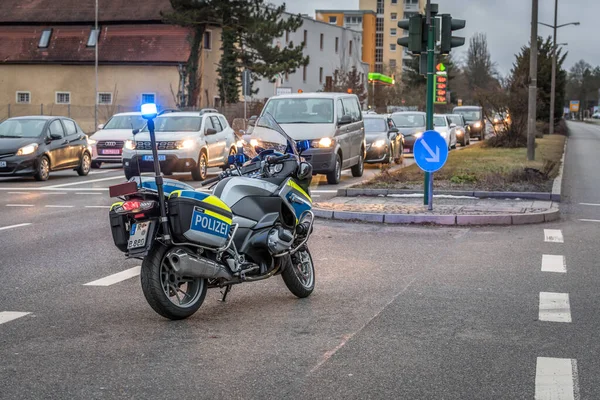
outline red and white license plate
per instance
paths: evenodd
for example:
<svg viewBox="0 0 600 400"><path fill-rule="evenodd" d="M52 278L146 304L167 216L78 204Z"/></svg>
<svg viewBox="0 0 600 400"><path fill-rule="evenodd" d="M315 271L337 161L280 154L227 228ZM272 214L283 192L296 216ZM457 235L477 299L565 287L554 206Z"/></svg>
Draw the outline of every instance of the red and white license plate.
<svg viewBox="0 0 600 400"><path fill-rule="evenodd" d="M99 151L101 152L99 153L106 155L120 155L121 153L121 149L103 149Z"/></svg>

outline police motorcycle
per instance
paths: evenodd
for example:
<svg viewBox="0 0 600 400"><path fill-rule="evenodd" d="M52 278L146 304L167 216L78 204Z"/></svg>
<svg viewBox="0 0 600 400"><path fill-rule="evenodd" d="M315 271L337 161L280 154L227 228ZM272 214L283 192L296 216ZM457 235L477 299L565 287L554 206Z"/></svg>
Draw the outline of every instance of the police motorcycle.
<svg viewBox="0 0 600 400"><path fill-rule="evenodd" d="M301 159L301 152L309 147L309 142L295 143L269 114L256 121L253 132L238 143L238 152L229 159L230 167L214 178L202 182L203 186L212 185L212 194L200 191L182 182L161 177L154 131L155 105L143 105L142 112L148 123L153 152L155 177L132 177L130 182L110 187L110 196L119 198L109 212L111 228L115 245L129 258L142 259L141 278L142 290L149 305L161 316L174 320L184 319L194 314L202 305L208 288L220 288L224 302L233 285L267 279L276 275L281 275L288 289L299 298L308 297L314 289L315 279L314 265L307 243L313 229L314 217L309 187L312 177L312 167Z"/></svg>

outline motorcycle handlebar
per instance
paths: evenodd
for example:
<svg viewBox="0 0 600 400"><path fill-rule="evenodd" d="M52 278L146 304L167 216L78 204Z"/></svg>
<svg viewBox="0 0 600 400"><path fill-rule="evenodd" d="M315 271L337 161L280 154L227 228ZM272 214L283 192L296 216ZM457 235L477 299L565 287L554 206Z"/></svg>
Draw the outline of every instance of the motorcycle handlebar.
<svg viewBox="0 0 600 400"><path fill-rule="evenodd" d="M205 180L201 182L201 186L205 186L219 181L221 178L221 176L218 176L213 178Z"/></svg>
<svg viewBox="0 0 600 400"><path fill-rule="evenodd" d="M276 157L271 157L267 159L267 163L271 165L279 163L289 158L290 158L290 154L287 154L282 156Z"/></svg>

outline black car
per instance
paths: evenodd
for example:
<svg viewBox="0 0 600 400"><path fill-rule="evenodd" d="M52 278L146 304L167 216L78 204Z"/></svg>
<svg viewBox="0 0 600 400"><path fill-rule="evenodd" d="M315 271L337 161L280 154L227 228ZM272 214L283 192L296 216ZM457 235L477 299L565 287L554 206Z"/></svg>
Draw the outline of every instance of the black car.
<svg viewBox="0 0 600 400"><path fill-rule="evenodd" d="M367 114L363 116L367 149L365 163L390 163L393 161L397 164L401 164L404 150L404 139L402 134L400 134L392 119L383 115Z"/></svg>
<svg viewBox="0 0 600 400"><path fill-rule="evenodd" d="M412 153L415 141L426 131L426 116L425 112L412 111L408 112L396 112L391 115L391 118L400 132L404 137L404 153Z"/></svg>
<svg viewBox="0 0 600 400"><path fill-rule="evenodd" d="M63 117L29 116L8 119L0 123L0 176L23 175L34 176L35 180L44 181L48 179L50 171L73 169L81 176L88 175L91 165L91 149L87 137L74 120Z"/></svg>
<svg viewBox="0 0 600 400"><path fill-rule="evenodd" d="M467 130L470 137L472 138L474 137L480 140L485 140L486 131L486 127L485 114L483 108L479 106L461 106L453 108L453 114L457 114L461 115L467 124Z"/></svg>

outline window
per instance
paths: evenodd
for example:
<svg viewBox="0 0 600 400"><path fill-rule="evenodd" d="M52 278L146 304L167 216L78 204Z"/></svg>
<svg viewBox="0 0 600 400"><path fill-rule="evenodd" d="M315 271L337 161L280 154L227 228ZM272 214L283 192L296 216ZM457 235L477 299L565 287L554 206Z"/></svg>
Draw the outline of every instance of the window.
<svg viewBox="0 0 600 400"><path fill-rule="evenodd" d="M396 46L398 45L394 44L390 44L390 50L391 52L395 52L396 50Z"/></svg>
<svg viewBox="0 0 600 400"><path fill-rule="evenodd" d="M306 48L307 46L308 39L308 35L307 30L304 30L304 32L303 36L304 40L303 47Z"/></svg>
<svg viewBox="0 0 600 400"><path fill-rule="evenodd" d="M346 17L345 19L347 24L351 23L351 19L352 21L351 17Z"/></svg>
<svg viewBox="0 0 600 400"><path fill-rule="evenodd" d="M384 0L377 0L377 4L376 9L377 14L383 14L384 12Z"/></svg>
<svg viewBox="0 0 600 400"><path fill-rule="evenodd" d="M336 115L338 123L344 115L344 108L341 100L337 100L337 110Z"/></svg>
<svg viewBox="0 0 600 400"><path fill-rule="evenodd" d="M16 102L18 103L29 104L31 101L31 93L27 91L17 91L16 94Z"/></svg>
<svg viewBox="0 0 600 400"><path fill-rule="evenodd" d="M270 113L279 124L292 123L291 122L309 124L332 123L334 119L333 106L334 104L332 99L316 98L283 98L277 99L273 98L267 102L264 111Z"/></svg>
<svg viewBox="0 0 600 400"><path fill-rule="evenodd" d="M52 29L47 29L42 31L38 45L39 48L46 48L48 47L52 32Z"/></svg>
<svg viewBox="0 0 600 400"><path fill-rule="evenodd" d="M323 69L321 66L319 69L319 83L323 84Z"/></svg>
<svg viewBox="0 0 600 400"><path fill-rule="evenodd" d="M218 116L219 120L221 123L222 128L225 129L229 127L228 123L227 122L223 116Z"/></svg>
<svg viewBox="0 0 600 400"><path fill-rule="evenodd" d="M99 31L99 30L92 29L90 32L87 43L87 47L95 47L98 41Z"/></svg>
<svg viewBox="0 0 600 400"><path fill-rule="evenodd" d="M141 115L118 115L112 117L105 125L103 129L105 130L118 129L139 129L143 128L146 123Z"/></svg>
<svg viewBox="0 0 600 400"><path fill-rule="evenodd" d="M397 20L397 13L391 13L391 20Z"/></svg>
<svg viewBox="0 0 600 400"><path fill-rule="evenodd" d="M381 33L377 33L376 36L376 47L378 48L383 47L383 34Z"/></svg>
<svg viewBox="0 0 600 400"><path fill-rule="evenodd" d="M395 28L391 28L390 31L390 35L392 36L396 36L397 34L397 29Z"/></svg>
<svg viewBox="0 0 600 400"><path fill-rule="evenodd" d="M305 66L303 66L303 82L306 82L307 78L307 67Z"/></svg>
<svg viewBox="0 0 600 400"><path fill-rule="evenodd" d="M155 119L155 128L156 132L199 132L201 127L202 119L201 117L191 117L163 116ZM143 129L144 132L148 132L148 126L146 125Z"/></svg>
<svg viewBox="0 0 600 400"><path fill-rule="evenodd" d="M351 116L353 122L362 120L361 119L360 108L355 98L351 97L347 97L342 99L345 114Z"/></svg>
<svg viewBox="0 0 600 400"><path fill-rule="evenodd" d="M382 63L383 61L383 49L379 48L375 50L377 51L376 52L375 56L376 60L376 63Z"/></svg>
<svg viewBox="0 0 600 400"><path fill-rule="evenodd" d="M218 117L214 116L211 116L210 118L212 122L213 127L214 126L216 131L219 132L223 131L224 128L221 126L221 122L219 121Z"/></svg>
<svg viewBox="0 0 600 400"><path fill-rule="evenodd" d="M205 125L204 129L215 129L215 128L212 122L210 117L207 117L205 120Z"/></svg>
<svg viewBox="0 0 600 400"><path fill-rule="evenodd" d="M396 0L391 0L391 4L393 5L397 5L398 3L398 1Z"/></svg>
<svg viewBox="0 0 600 400"><path fill-rule="evenodd" d="M320 34L320 50L323 50L324 46L324 34Z"/></svg>
<svg viewBox="0 0 600 400"><path fill-rule="evenodd" d="M61 120L55 120L50 124L49 129L49 131L51 135L59 135L60 137L64 137L64 132L63 127L60 121Z"/></svg>
<svg viewBox="0 0 600 400"><path fill-rule="evenodd" d="M419 1L420 0L405 0L404 3L409 5L413 4L418 5Z"/></svg>
<svg viewBox="0 0 600 400"><path fill-rule="evenodd" d="M337 24L337 17L335 16L330 16L329 19L329 23L332 24Z"/></svg>
<svg viewBox="0 0 600 400"><path fill-rule="evenodd" d="M397 67L397 60L395 59L390 59L389 61L389 65L390 69L395 70Z"/></svg>
<svg viewBox="0 0 600 400"><path fill-rule="evenodd" d="M58 104L70 104L70 92L56 92L55 95L55 103Z"/></svg>
<svg viewBox="0 0 600 400"><path fill-rule="evenodd" d="M335 52L338 53L339 51L339 39L337 36L335 39Z"/></svg>
<svg viewBox="0 0 600 400"><path fill-rule="evenodd" d="M358 17L357 20L358 23L362 23L362 17Z"/></svg>
<svg viewBox="0 0 600 400"><path fill-rule="evenodd" d="M141 96L141 104L154 103L155 103L155 94L153 93L142 93Z"/></svg>
<svg viewBox="0 0 600 400"><path fill-rule="evenodd" d="M98 104L103 104L108 105L112 104L112 93L106 92L100 92L102 93L98 93Z"/></svg>
<svg viewBox="0 0 600 400"><path fill-rule="evenodd" d="M65 128L66 134L68 136L77 134L77 130L76 126L74 122L70 120L63 120L63 124Z"/></svg>
<svg viewBox="0 0 600 400"><path fill-rule="evenodd" d="M288 82L289 82L289 74L287 71L285 74L285 81Z"/></svg>
<svg viewBox="0 0 600 400"><path fill-rule="evenodd" d="M382 18L377 18L376 21L376 32L383 32L384 28L384 19Z"/></svg>
<svg viewBox="0 0 600 400"><path fill-rule="evenodd" d="M203 39L203 48L206 50L212 50L212 31L205 31Z"/></svg>
<svg viewBox="0 0 600 400"><path fill-rule="evenodd" d="M353 43L351 39L349 42L349 54L351 57L352 53L352 47Z"/></svg>

